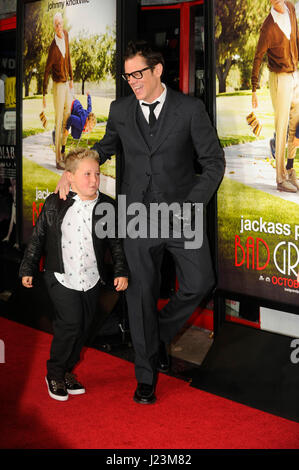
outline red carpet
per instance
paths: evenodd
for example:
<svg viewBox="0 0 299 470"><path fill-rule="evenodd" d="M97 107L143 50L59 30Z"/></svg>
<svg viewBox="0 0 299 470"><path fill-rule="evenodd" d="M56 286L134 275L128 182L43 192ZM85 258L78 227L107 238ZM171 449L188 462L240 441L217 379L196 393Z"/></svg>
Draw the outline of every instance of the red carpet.
<svg viewBox="0 0 299 470"><path fill-rule="evenodd" d="M0 338L5 343L5 363L0 363L0 449L299 449L299 424L253 409L190 387L186 382L161 374L157 389L157 404L149 406L135 404L132 398L135 386L134 368L133 364L94 349L85 349L83 360L77 368L78 377L88 389L85 395L70 397L67 402L56 402L48 396L44 377L51 339L50 335L10 321L0 318Z"/></svg>

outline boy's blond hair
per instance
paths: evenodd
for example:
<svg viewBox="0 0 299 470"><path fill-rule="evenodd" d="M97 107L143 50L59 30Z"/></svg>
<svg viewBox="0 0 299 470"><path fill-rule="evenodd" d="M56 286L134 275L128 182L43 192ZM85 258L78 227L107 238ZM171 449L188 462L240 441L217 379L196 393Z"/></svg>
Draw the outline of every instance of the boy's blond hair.
<svg viewBox="0 0 299 470"><path fill-rule="evenodd" d="M97 123L97 119L94 113L90 112L92 113L89 113L88 118L87 118L90 123L92 126L93 128Z"/></svg>
<svg viewBox="0 0 299 470"><path fill-rule="evenodd" d="M82 148L78 147L78 148L71 150L67 155L65 159L65 170L70 172L74 174L76 170L80 161L84 159L89 158L95 161L99 164L100 159L99 158L99 154L94 150L86 148Z"/></svg>

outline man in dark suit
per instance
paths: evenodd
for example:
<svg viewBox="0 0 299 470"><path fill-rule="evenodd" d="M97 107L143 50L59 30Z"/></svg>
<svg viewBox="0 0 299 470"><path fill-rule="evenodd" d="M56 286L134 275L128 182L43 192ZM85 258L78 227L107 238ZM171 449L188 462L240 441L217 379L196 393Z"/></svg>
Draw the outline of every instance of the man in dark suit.
<svg viewBox="0 0 299 470"><path fill-rule="evenodd" d="M200 203L207 204L217 189L224 172L224 156L215 131L211 124L203 104L200 100L169 89L161 81L164 64L161 54L151 49L146 43L129 43L125 57L123 77L134 91L132 95L115 100L111 105L105 134L102 140L93 147L99 154L102 164L115 153L122 158L122 169L120 194L126 196L127 207L134 203L150 209L153 204L162 203L195 204ZM169 237L133 236L128 227L127 235L123 242L130 272L127 299L130 331L135 352L135 372L138 384L134 396L135 402L147 404L156 402L155 390L160 353L171 341L202 300L211 290L214 284L214 274L205 229L201 248L186 248L184 235L178 238L171 233ZM159 298L160 270L164 250L168 250L174 258L179 288L161 311L157 312L157 302ZM142 222L150 228L157 222L147 215ZM198 176L194 169L195 159L200 164L201 172Z"/></svg>

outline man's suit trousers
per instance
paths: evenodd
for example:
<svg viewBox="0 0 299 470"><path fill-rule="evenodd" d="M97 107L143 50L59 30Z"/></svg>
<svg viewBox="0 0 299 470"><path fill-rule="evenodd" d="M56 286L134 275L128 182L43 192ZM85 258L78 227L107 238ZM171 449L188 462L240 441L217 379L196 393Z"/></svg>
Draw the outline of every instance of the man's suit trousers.
<svg viewBox="0 0 299 470"><path fill-rule="evenodd" d="M160 340L169 344L197 307L201 301L210 291L214 284L214 275L208 242L205 233L202 248L192 249L186 249L184 245L185 239L169 238L134 238L127 237L124 241L124 248L130 270L130 277L129 286L126 292L131 335L135 353L135 373L138 382L152 384L156 378L158 351ZM178 288L165 307L159 313L156 306L159 298L161 276L160 271L164 250L168 250L173 257L175 263Z"/></svg>

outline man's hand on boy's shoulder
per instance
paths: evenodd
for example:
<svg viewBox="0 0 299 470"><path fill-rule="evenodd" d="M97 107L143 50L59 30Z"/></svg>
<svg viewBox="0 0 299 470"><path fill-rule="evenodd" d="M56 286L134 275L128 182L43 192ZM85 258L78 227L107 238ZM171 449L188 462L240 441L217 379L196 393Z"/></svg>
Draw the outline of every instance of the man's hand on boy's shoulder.
<svg viewBox="0 0 299 470"><path fill-rule="evenodd" d="M66 172L64 172L58 182L54 192L55 192L55 194L59 193L59 197L62 199L66 200L68 194L70 189L70 184L68 180Z"/></svg>
<svg viewBox="0 0 299 470"><path fill-rule="evenodd" d="M126 277L116 277L114 280L114 285L116 290L118 291L122 291L127 289L128 285L128 278Z"/></svg>

